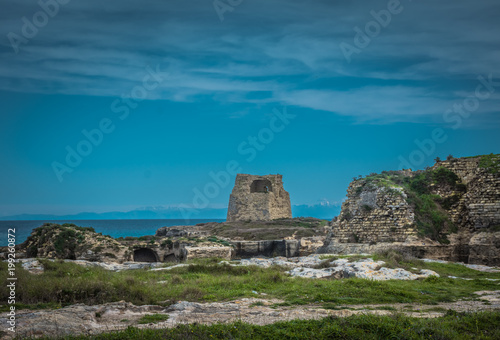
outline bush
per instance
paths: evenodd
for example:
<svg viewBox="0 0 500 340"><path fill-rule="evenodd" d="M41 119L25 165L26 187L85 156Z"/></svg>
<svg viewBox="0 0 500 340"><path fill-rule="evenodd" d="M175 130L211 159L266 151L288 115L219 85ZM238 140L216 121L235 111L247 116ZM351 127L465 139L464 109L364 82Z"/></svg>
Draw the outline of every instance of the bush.
<svg viewBox="0 0 500 340"><path fill-rule="evenodd" d="M444 167L438 167L436 170L432 171L432 175L434 183L442 185L448 185L454 188L456 184L460 181L459 177L452 171Z"/></svg>
<svg viewBox="0 0 500 340"><path fill-rule="evenodd" d="M78 226L74 224L68 223L66 223L62 225L64 227L71 228L75 229L79 231L86 232L86 231L95 233L95 229L92 227L84 227Z"/></svg>
<svg viewBox="0 0 500 340"><path fill-rule="evenodd" d="M453 232L457 230L456 226L451 222L446 212L459 201L466 189L466 187L455 173L444 167L438 167L437 169L428 171L423 171L419 173L411 179L407 179L404 185L407 190L407 201L414 207L416 223L417 228L421 235L427 236L434 240L444 243L448 243L445 232L449 231ZM437 195L431 195L431 184L446 188L456 193L444 199Z"/></svg>
<svg viewBox="0 0 500 340"><path fill-rule="evenodd" d="M168 320L169 319L169 315L165 314L151 314L149 315L145 315L138 320L139 325L140 324L143 324L156 323Z"/></svg>

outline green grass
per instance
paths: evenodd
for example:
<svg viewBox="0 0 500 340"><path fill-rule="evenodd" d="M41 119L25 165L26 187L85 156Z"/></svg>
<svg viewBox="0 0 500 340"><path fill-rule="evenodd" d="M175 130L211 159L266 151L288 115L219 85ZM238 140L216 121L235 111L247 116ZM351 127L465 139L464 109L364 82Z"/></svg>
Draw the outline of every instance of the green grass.
<svg viewBox="0 0 500 340"><path fill-rule="evenodd" d="M143 324L156 323L168 320L169 319L169 315L163 314L148 314L150 315L145 315L138 320L138 324Z"/></svg>
<svg viewBox="0 0 500 340"><path fill-rule="evenodd" d="M422 318L411 318L396 313L386 316L364 315L357 315L345 318L328 317L320 320L298 320L283 322L262 326L253 325L240 322L226 324L202 325L198 324L182 325L168 329L139 329L130 327L123 331L93 336L69 336L62 339L100 339L104 340L125 339L224 339L444 339L500 339L500 312L461 313L449 312L444 317L428 319Z"/></svg>
<svg viewBox="0 0 500 340"><path fill-rule="evenodd" d="M458 299L476 297L472 292L482 290L500 290L500 282L484 280L486 278L500 278L500 273L485 273L476 271L460 265L431 263L397 257L397 255L383 254L373 256L379 259L384 259L394 266L426 268L436 271L443 277L412 281L373 281L355 278L339 280L296 278L288 276L285 268L275 266L270 268L246 267L237 267L217 264L218 259L199 259L189 266L177 268L167 271L134 270L118 272L112 272L99 268L85 268L72 263L42 261L46 269L42 275L32 275L20 268L16 268L19 285L16 290L18 309L40 306L59 307L77 303L84 303L89 305L124 300L138 305L151 304L167 305L180 300L205 302L226 301L247 297L255 297L254 291L267 294L266 298L280 298L288 305L321 304L334 304L338 305L359 304L415 303L430 304L454 301ZM6 281L6 263L0 263L0 280ZM7 286L0 286L0 301L7 301ZM449 279L448 275L470 278L474 280ZM0 306L0 310L6 309L6 305Z"/></svg>

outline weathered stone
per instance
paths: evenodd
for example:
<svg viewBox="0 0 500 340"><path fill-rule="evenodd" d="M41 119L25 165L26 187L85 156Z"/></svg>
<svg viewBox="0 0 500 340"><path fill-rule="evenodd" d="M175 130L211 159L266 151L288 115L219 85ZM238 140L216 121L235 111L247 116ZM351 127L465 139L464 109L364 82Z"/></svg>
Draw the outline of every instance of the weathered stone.
<svg viewBox="0 0 500 340"><path fill-rule="evenodd" d="M67 259L61 260L47 259L45 260L52 261L63 261L69 263L73 263L85 267L99 267L107 270L114 271L131 270L135 269L154 268L165 266L161 263L139 262L109 263L110 262L101 262L81 260L71 260ZM22 268L33 274L38 274L43 273L44 269L43 265L36 259L32 258L25 259L17 259L15 263L21 263Z"/></svg>
<svg viewBox="0 0 500 340"><path fill-rule="evenodd" d="M180 301L167 308L153 305L137 306L123 301L100 305L86 306L81 304L70 306L55 310L20 310L17 314L17 324L16 333L7 332L2 339L39 337L44 336L53 338L68 335L76 336L81 335L92 335L111 332L125 329L130 326L142 329L162 329L190 323L207 324L235 322L241 322L259 325L263 325L279 322L302 319L319 319L327 316L338 317L347 317L358 314L390 315L394 311L388 310L381 310L380 306L392 307L399 312L412 317L429 318L443 316L444 312L429 311L429 307L460 312L467 312L487 310L498 310L500 306L500 290L495 291L481 291L475 292L480 299L461 300L454 302L444 302L431 306L419 304L401 303L377 305L340 305L338 310L326 309L322 308L323 301L319 301L315 304L287 306L275 306L285 301L277 299L249 298L225 302L203 303ZM143 316L149 314L159 314L168 315L168 320L157 323L143 324L137 324L138 320ZM0 314L0 324L6 325L8 317L6 312Z"/></svg>
<svg viewBox="0 0 500 340"><path fill-rule="evenodd" d="M273 240L267 241L235 241L231 242L234 247L234 256L241 258L246 257L261 256L274 257L276 256L293 257L299 256L300 252L300 244L298 240Z"/></svg>
<svg viewBox="0 0 500 340"><path fill-rule="evenodd" d="M500 226L500 174L491 172L480 166L482 156L477 157L453 159L436 163L430 170L436 170L443 167L456 174L461 181L456 188L444 183L439 184L429 183L430 190L433 195L438 195L441 202L449 202L446 206L442 205L440 212L448 215L449 220L444 222L441 234L443 238L447 236L450 244L437 243L428 239L422 239L419 245L414 239L417 234L414 207L408 202L407 195L402 188L391 182L359 179L352 181L347 191L347 198L343 204L339 217L333 220L331 230L318 252L339 253L372 252L393 248L401 249L418 257L427 257L438 259L489 265L500 265L500 233L494 231ZM410 170L397 172L406 177L412 177L415 173Z"/></svg>
<svg viewBox="0 0 500 340"><path fill-rule="evenodd" d="M337 220L332 221L332 228L329 238L333 238L342 243L404 242L408 237L416 235L416 231L412 226L414 222L414 214L412 209L406 200L407 196L401 187L374 187L367 185L362 181L357 180L351 183L347 191L347 199L342 205L341 213Z"/></svg>
<svg viewBox="0 0 500 340"><path fill-rule="evenodd" d="M268 268L274 265L285 267L290 269L287 273L292 276L308 278L328 278L337 279L353 277L363 278L373 280L414 280L424 278L431 276L439 276L436 272L429 270L421 270L419 275L400 268L392 269L383 267L385 261L374 261L370 258L352 262L347 259L338 259L325 264L319 255L310 255L310 256L294 258L285 258L281 257L273 258L253 258L240 260L239 263L230 265L237 266L237 265L248 266L253 265L261 267ZM321 264L321 269L313 268Z"/></svg>
<svg viewBox="0 0 500 340"><path fill-rule="evenodd" d="M282 218L292 218L289 193L283 189L282 175L273 175L259 176L244 174L238 174L235 181L235 185L230 196L227 217L227 222L240 221L270 220Z"/></svg>
<svg viewBox="0 0 500 340"><path fill-rule="evenodd" d="M210 258L212 257L226 259L231 259L233 248L225 246L199 247L186 246L184 249L185 254L184 255L184 259L189 260L195 258Z"/></svg>

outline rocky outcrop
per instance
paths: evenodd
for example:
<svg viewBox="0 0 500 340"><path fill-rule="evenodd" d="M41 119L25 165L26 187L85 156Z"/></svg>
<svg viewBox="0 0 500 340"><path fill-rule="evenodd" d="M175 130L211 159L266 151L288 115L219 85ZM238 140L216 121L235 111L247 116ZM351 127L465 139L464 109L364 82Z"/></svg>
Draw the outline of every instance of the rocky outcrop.
<svg viewBox="0 0 500 340"><path fill-rule="evenodd" d="M128 249L119 242L111 237L100 233L96 233L92 228L80 227L73 224L65 224L61 225L51 223L47 223L33 230L32 234L28 238L20 247L26 251L26 257L36 257L54 259L65 259L112 262L121 261L129 255Z"/></svg>
<svg viewBox="0 0 500 340"><path fill-rule="evenodd" d="M467 158L451 159L444 161L438 161L432 168L414 172L410 170L385 172L356 179L350 184L340 215L332 221L332 228L325 241L325 245L318 251L325 252L371 252L382 249L397 248L421 257L425 256L438 259L492 265L500 265L498 239L495 232L500 232L500 155L487 155ZM417 235L421 242L415 242Z"/></svg>
<svg viewBox="0 0 500 340"><path fill-rule="evenodd" d="M341 212L337 220L334 220L332 224L332 231L335 237L339 242L348 243L404 242L410 236L417 235L414 226L415 219L413 210L407 201L407 196L402 187L394 185L381 186L373 185L362 180L356 180L351 183L347 191L347 199L342 205Z"/></svg>
<svg viewBox="0 0 500 340"><path fill-rule="evenodd" d="M192 226L159 227L155 236L123 237L116 239L97 233L91 228L84 228L73 225L46 224L34 230L28 240L17 247L17 258L32 258L65 259L101 263L107 263L112 266L131 262L148 263L179 262L194 258L218 257L226 259L245 256L294 256L313 254L322 245L328 228L328 221L314 218L292 218L269 221L246 221L215 223L204 223ZM0 258L4 258L3 253L0 247Z"/></svg>
<svg viewBox="0 0 500 340"><path fill-rule="evenodd" d="M273 175L259 176L244 174L238 174L235 181L235 185L230 196L227 217L227 222L238 221L272 220L283 218L290 218L292 217L289 193L283 189L282 175Z"/></svg>
<svg viewBox="0 0 500 340"><path fill-rule="evenodd" d="M330 278L337 279L355 277L379 281L386 280L414 280L439 275L433 271L424 269L419 271L419 273L413 273L400 268L385 268L385 261L375 261L371 258L361 259L357 261L351 261L348 259L340 259L322 260L322 256L316 255L311 255L306 257L286 258L282 257L270 258L258 258L244 259L232 266L242 265L244 266L253 265L266 268L274 265L291 268L287 273L294 277L317 278Z"/></svg>
<svg viewBox="0 0 500 340"><path fill-rule="evenodd" d="M17 247L19 255L18 257L35 258L75 260L92 263L106 263L118 268L122 264L129 262L144 263L179 262L195 257L213 257L230 258L232 251L230 244L216 238L208 238L200 236L206 234L202 231L162 228L158 230L157 235L166 235L155 237L156 236L130 237L116 239L96 232L91 228L80 227L70 224L45 224L35 229L25 242Z"/></svg>
<svg viewBox="0 0 500 340"><path fill-rule="evenodd" d="M106 270L113 271L134 270L138 269L153 268L160 268L164 264L156 262L134 262L114 263L102 262L79 260L73 260L65 259L56 261L63 261L67 263L71 263L79 265L83 267L92 268L98 267ZM44 272L44 267L42 263L37 259L33 258L28 258L24 259L20 259L16 260L16 263L20 263L22 268L26 270L32 274L38 275ZM55 261L57 260L51 259L45 259L48 261Z"/></svg>
<svg viewBox="0 0 500 340"><path fill-rule="evenodd" d="M389 306L406 315L419 318L426 317L431 318L443 316L445 310L454 310L458 312L466 312L488 310L498 310L500 306L500 290L474 292L480 298L448 302L439 303L431 307L441 311L429 311L429 306L418 304L405 303L376 305L341 305L336 309L324 309L321 304L310 305L278 306L283 300L266 298L264 293L255 292L256 297L223 302L203 303L184 301L179 301L168 307L153 305L137 306L123 301L91 306L81 304L69 306L60 309L38 310L26 310L18 311L16 320L17 324L16 333L6 333L2 339L42 337L58 338L65 336L88 336L122 330L131 326L141 329L162 329L175 327L181 324L207 324L239 322L261 325L293 320L321 319L328 316L335 317L347 317L359 314L391 315L395 311L380 309ZM167 320L156 323L138 324L138 321L142 316L156 314L164 315ZM1 313L0 318L0 323L6 325L8 320L7 313Z"/></svg>
<svg viewBox="0 0 500 340"><path fill-rule="evenodd" d="M122 301L100 305L89 306L82 304L78 304L59 309L54 309L34 311L27 310L19 311L16 316L16 333L6 334L6 338L28 338L49 337L57 337L81 335L89 335L123 329L127 327L131 324L128 320L135 321L147 314L160 313L166 308L159 306L146 305L144 306L138 306ZM6 324L6 318L0 317L1 324ZM127 320L126 322L120 322L120 320Z"/></svg>
<svg viewBox="0 0 500 340"><path fill-rule="evenodd" d="M193 228L186 228L184 225L179 227L162 227L157 230L155 236L160 237L172 238L185 237L195 237L208 236L208 234L199 229ZM187 226L190 227L192 226Z"/></svg>

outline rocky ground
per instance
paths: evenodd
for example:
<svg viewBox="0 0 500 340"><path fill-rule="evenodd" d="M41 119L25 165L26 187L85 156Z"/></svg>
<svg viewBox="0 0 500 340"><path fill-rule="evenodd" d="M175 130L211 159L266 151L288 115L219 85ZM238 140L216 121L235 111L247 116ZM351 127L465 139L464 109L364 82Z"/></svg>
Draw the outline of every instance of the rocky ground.
<svg viewBox="0 0 500 340"><path fill-rule="evenodd" d="M173 327L179 324L196 323L208 324L240 321L260 325L283 321L298 319L318 319L328 316L345 317L360 313L384 315L398 311L412 317L440 317L449 309L462 312L500 309L500 291L477 291L478 300L472 301L460 301L429 306L417 304L354 305L341 306L334 310L325 309L318 305L294 306L278 306L282 301L276 299L248 298L226 302L210 303L199 303L180 301L168 307L154 305L138 306L123 301L101 305L89 306L79 304L55 310L24 310L19 312L17 316L17 330L16 335L22 338L29 337L75 335L81 334L88 335L124 329L131 325L140 328L156 328ZM138 324L139 319L145 315L160 314L168 316L168 320L157 323ZM12 339L12 334L3 334L2 339ZM6 318L1 316L0 323L5 324Z"/></svg>
<svg viewBox="0 0 500 340"><path fill-rule="evenodd" d="M296 319L318 319L328 316L345 317L359 313L380 314L389 314L397 311L413 317L440 317L448 310L462 311L475 311L500 309L500 291L476 291L477 298L430 305L412 304L349 305L337 306L333 309L326 309L324 305L317 304L288 306L278 299L270 299L265 294L254 291L255 297L223 302L205 303L178 301L168 307L157 305L136 306L124 301L91 306L78 304L58 309L32 310L19 310L16 316L17 330L15 335L23 338L27 337L72 335L79 334L88 335L124 329L131 325L140 328L154 328L173 327L179 324L196 323L210 324L215 323L240 321L260 325ZM242 266L252 265L266 267L275 265L288 268L288 272L291 276L314 278L332 278L357 277L375 280L387 280L391 279L410 280L431 276L438 274L429 270L422 270L417 273L399 268L386 268L384 261L375 261L369 257L339 258L333 255L316 255L291 258L278 257L272 258L253 258L234 261L221 261L221 265ZM65 260L84 266L99 266L111 271L145 268L155 271L168 270L190 264L173 264L169 265L157 263L134 263L114 264L94 262ZM43 272L43 265L37 259L21 259L21 263L24 268L34 274ZM154 314L164 315L167 320L156 323L143 324L139 322L142 317ZM476 265L462 264L472 269L485 272L500 272L499 268ZM7 312L0 315L0 323L5 324L7 320ZM12 338L12 334L0 334L4 340ZM445 262L437 260L423 260L430 262Z"/></svg>
<svg viewBox="0 0 500 340"><path fill-rule="evenodd" d="M362 259L355 261L345 258L333 260L323 259L326 255L311 255L304 257L290 258L288 259L279 257L273 258L260 258L244 259L233 265L255 265L265 267L276 265L293 268L287 272L292 276L311 278L337 278L335 279L354 277L376 280L414 280L431 276L440 276L436 272L429 270L422 269L417 274L400 268L393 269L384 267L385 261L375 261L371 258ZM319 266L323 268L316 268Z"/></svg>
<svg viewBox="0 0 500 340"><path fill-rule="evenodd" d="M260 257L231 261L223 261L219 263L234 266L248 266L252 265L267 268L274 265L289 268L288 274L292 276L310 278L332 278L337 279L355 277L376 280L413 280L440 275L435 272L427 269L409 271L401 268L387 268L384 261L375 261L370 257L354 260L347 258L334 259L336 255L320 254L313 255L291 258L280 257L268 258ZM121 264L115 263L93 262L81 260L63 260L61 261L74 263L86 267L100 267L107 270L117 271L150 268L152 270L168 270L182 266L188 266L188 264L173 264L138 262L126 262ZM23 268L33 274L40 274L45 269L38 259L30 258L17 260ZM493 273L500 272L499 268L480 265L458 263L469 268L480 271ZM448 263L446 261L427 259L423 259L424 262Z"/></svg>
<svg viewBox="0 0 500 340"><path fill-rule="evenodd" d="M135 269L154 268L158 268L166 265L164 263L156 262L126 262L122 263L98 262L82 260L66 260L57 260L59 261L68 262L80 265L84 267L100 267L107 270L114 271L131 270ZM21 264L23 269L28 271L33 274L39 274L43 273L44 269L43 265L38 259L34 258L29 258L25 259L19 259L15 261ZM48 261L56 261L53 259L45 259Z"/></svg>

